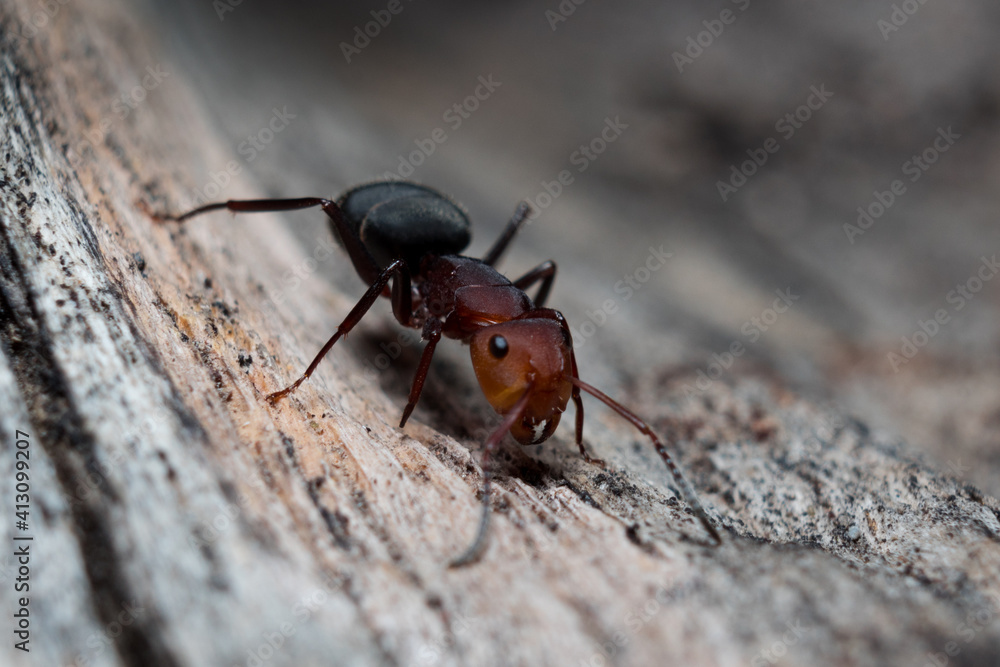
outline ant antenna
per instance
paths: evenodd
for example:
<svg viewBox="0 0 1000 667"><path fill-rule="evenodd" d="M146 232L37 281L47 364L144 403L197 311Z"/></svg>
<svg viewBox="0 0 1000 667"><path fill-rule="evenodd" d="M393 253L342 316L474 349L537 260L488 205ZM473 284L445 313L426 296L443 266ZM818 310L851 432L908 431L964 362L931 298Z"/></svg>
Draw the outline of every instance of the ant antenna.
<svg viewBox="0 0 1000 667"><path fill-rule="evenodd" d="M681 472L658 437L645 422L629 410L599 390L576 377L571 378L574 385L594 396L616 412L651 439L657 451L668 467L685 500L695 515L718 545L722 542L720 535L712 523L693 488Z"/></svg>
<svg viewBox="0 0 1000 667"><path fill-rule="evenodd" d="M506 415L501 423L491 434L487 439L481 461L484 479L482 511L479 526L474 541L464 553L450 563L448 567L455 568L461 567L474 563L479 559L485 546L488 532L490 516L490 502L491 480L490 456L499 444L503 437L520 418L529 401L532 387L530 385L523 395Z"/></svg>

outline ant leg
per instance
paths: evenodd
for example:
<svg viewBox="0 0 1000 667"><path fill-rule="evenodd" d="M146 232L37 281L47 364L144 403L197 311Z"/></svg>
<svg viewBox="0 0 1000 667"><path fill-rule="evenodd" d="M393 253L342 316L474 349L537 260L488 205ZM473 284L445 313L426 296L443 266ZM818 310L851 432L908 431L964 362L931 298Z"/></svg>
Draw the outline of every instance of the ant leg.
<svg viewBox="0 0 1000 667"><path fill-rule="evenodd" d="M411 388L410 394L400 422L399 427L403 428L419 399L430 365L434 352L442 334L443 325L440 319L432 318L425 323L422 336L427 342L423 351ZM392 285L392 302L394 314L398 321L405 326L412 326L412 296L410 275L405 271L401 271Z"/></svg>
<svg viewBox="0 0 1000 667"><path fill-rule="evenodd" d="M322 206L330 200L322 198L311 198L243 200L232 200L207 204L179 215L160 213L153 212L145 202L139 202L139 206L157 222L184 222L193 217L216 210L227 209L233 212L266 212L294 210L318 206Z"/></svg>
<svg viewBox="0 0 1000 667"><path fill-rule="evenodd" d="M412 305L413 301L411 277L408 270L401 270L396 276L392 283L391 294L390 293L393 314L401 325L408 327L416 327L413 323L413 309Z"/></svg>
<svg viewBox="0 0 1000 667"><path fill-rule="evenodd" d="M436 346L442 335L443 326L441 321L435 318L428 320L422 336L428 341L423 351L414 379L409 396L408 402L404 410L399 427L403 428L419 399L430 365Z"/></svg>
<svg viewBox="0 0 1000 667"><path fill-rule="evenodd" d="M555 278L557 267L553 261L549 260L544 262L513 282L514 286L523 291L541 279L541 284L534 300L536 307L543 307L548 296Z"/></svg>
<svg viewBox="0 0 1000 667"><path fill-rule="evenodd" d="M590 456L585 449L583 442L584 410L580 388L574 381L571 396L575 406L576 416L575 431L576 439L581 455L587 463L606 468L606 462L602 459ZM561 312L553 309L541 308L532 316L553 319L560 323L566 338L566 342L570 350L571 376L574 380L579 380L579 376L572 339L572 335L566 320ZM543 264L531 273L536 272L544 266ZM553 274L555 269L553 263Z"/></svg>
<svg viewBox="0 0 1000 667"><path fill-rule="evenodd" d="M288 211L320 206L332 221L357 272L364 281L370 285L378 278L380 270L377 264L350 225L337 203L325 198L308 197L306 198L284 199L234 200L207 204L179 215L166 214L153 212L144 201L139 201L139 207L157 222L184 222L193 217L216 210L226 209L235 213Z"/></svg>
<svg viewBox="0 0 1000 667"><path fill-rule="evenodd" d="M267 400L273 405L293 391L312 374L324 357L338 340L350 332L353 328L363 317L380 295L394 273L398 271L405 271L405 262L401 259L397 259L385 268L340 325L335 333L323 347L310 364L302 376L289 386L267 396Z"/></svg>
<svg viewBox="0 0 1000 667"><path fill-rule="evenodd" d="M450 563L449 567L462 567L473 563L479 559L485 546L488 532L490 513L490 502L491 480L490 459L503 437L521 416L529 400L532 387L529 386L523 395L506 415L501 423L491 434L486 441L481 461L483 472L483 501L481 518L474 541L464 553Z"/></svg>
<svg viewBox="0 0 1000 667"><path fill-rule="evenodd" d="M484 257L482 261L491 266L495 265L502 255L511 241L531 212L531 207L525 202L521 202L516 209L513 215L507 224L504 231Z"/></svg>
<svg viewBox="0 0 1000 667"><path fill-rule="evenodd" d="M575 377L572 380L574 385L593 395L628 421L640 431L651 439L657 451L669 469L681 493L695 515L718 545L723 541L704 508L701 504L693 488L681 472L662 443L650 427L641 419L629 410L599 390Z"/></svg>
<svg viewBox="0 0 1000 667"><path fill-rule="evenodd" d="M574 382L571 396L575 406L576 420L576 444L578 445L582 458L588 463L604 468L607 466L606 462L602 459L590 456L587 452L583 443L584 408L581 396L580 387ZM571 364L571 372L574 379L579 380L579 377L575 355L571 348L570 356Z"/></svg>

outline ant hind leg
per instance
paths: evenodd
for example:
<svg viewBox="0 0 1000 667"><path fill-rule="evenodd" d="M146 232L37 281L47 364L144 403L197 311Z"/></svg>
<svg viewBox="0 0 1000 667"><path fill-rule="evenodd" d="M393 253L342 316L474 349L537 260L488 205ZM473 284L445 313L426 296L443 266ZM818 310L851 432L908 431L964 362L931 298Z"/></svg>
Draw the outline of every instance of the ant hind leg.
<svg viewBox="0 0 1000 667"><path fill-rule="evenodd" d="M483 258L482 261L488 265L493 266L497 263L509 244L531 212L531 207L525 202L521 202L518 206L501 235Z"/></svg>
<svg viewBox="0 0 1000 667"><path fill-rule="evenodd" d="M157 222L184 222L193 217L209 212L223 209L227 209L233 212L263 212L286 211L325 205L332 201L322 198L308 197L310 198L280 199L239 200L210 203L178 215L153 212L144 201L139 201L139 207Z"/></svg>
<svg viewBox="0 0 1000 667"><path fill-rule="evenodd" d="M230 200L222 202L210 203L178 215L154 212L144 201L138 202L138 207L158 223L173 222L182 223L201 214L225 209L235 213L270 212L289 211L320 206L333 223L354 266L360 277L370 285L379 277L380 269L351 226L337 203L325 198L307 197L288 199Z"/></svg>

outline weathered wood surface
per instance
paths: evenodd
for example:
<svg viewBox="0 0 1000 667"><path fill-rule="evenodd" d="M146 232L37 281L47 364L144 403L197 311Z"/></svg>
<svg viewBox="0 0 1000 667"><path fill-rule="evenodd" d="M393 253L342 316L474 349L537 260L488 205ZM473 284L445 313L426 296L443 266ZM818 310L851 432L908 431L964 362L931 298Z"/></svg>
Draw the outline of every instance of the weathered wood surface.
<svg viewBox="0 0 1000 667"><path fill-rule="evenodd" d="M39 5L17 0L1 7L0 108L2 112L0 366L3 532L12 544L14 432L32 433L31 654L2 646L6 664L59 665L927 664L994 665L1000 648L1000 505L970 481L997 493L995 352L996 290L991 286L899 375L887 370L886 356L996 244L995 214L997 59L978 30L932 63L913 60L944 10L927 3L888 50L874 26L881 13L858 7L820 24L781 4L748 13L682 77L669 57L710 15L697 7L621 15L587 2L553 34L537 6L474 16L489 32L417 3L337 77L340 35L367 16L311 7L305 16L270 13L244 2L222 22L205 5L142 13L113 0L61 4L36 32L25 29ZM273 409L262 398L298 373L362 292L316 214L211 217L182 228L156 226L134 204L186 207L233 162L241 169L221 189L223 197L327 195L391 168L440 122L442 111L492 72L504 85L416 176L459 195L475 213L480 250L521 196L535 196L618 108L631 129L531 226L507 264L514 273L552 255L561 263L554 300L577 325L610 298L619 308L580 348L582 373L677 439L680 459L727 538L722 548L706 548L703 531L675 498L661 464L641 437L604 411L589 407L587 442L613 465L605 472L581 462L566 428L540 448L506 446L500 459L491 544L481 564L457 571L443 565L469 543L478 516L479 442L495 418L481 400L463 348L443 345L420 407L405 431L395 428L419 348L407 342L384 371L378 356L399 339L385 308L369 318L292 399ZM968 136L884 222L851 246L841 224L951 117L966 121ZM824 76L844 102L827 106L739 196L720 206L714 183ZM804 296L722 379L691 393L714 353L745 339L739 328L790 285ZM739 77L775 39L799 54L784 90L758 72ZM612 286L663 243L672 260L627 301ZM251 162L239 145L287 105L296 118ZM817 62L844 62L850 46L870 48L862 76ZM13 614L15 563L0 561L5 624ZM801 393L836 399L888 427L877 430ZM990 25L988 5L971 3L951 17L963 25ZM958 87L923 120L912 114L950 78ZM436 26L437 50L415 47ZM945 463L959 454L972 471Z"/></svg>

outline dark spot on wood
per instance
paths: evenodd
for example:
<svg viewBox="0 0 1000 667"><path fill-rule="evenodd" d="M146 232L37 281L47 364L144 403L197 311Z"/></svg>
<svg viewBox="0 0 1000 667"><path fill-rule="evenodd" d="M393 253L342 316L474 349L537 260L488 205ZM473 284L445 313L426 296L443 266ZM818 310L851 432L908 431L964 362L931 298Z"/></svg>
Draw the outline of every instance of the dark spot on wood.
<svg viewBox="0 0 1000 667"><path fill-rule="evenodd" d="M352 490L351 496L355 506L362 515L368 515L370 511L367 501L363 492L359 489Z"/></svg>
<svg viewBox="0 0 1000 667"><path fill-rule="evenodd" d="M577 487L570 482L566 481L564 484L586 504L598 510L602 510L602 508L589 493L584 490Z"/></svg>
<svg viewBox="0 0 1000 667"><path fill-rule="evenodd" d="M232 314L229 308L224 302L220 300L212 301L212 306L220 310L225 317L231 317Z"/></svg>
<svg viewBox="0 0 1000 667"><path fill-rule="evenodd" d="M176 480L177 475L175 469L170 464L166 455L164 451L161 450L157 452L158 457L165 465L167 472L167 478L172 482Z"/></svg>
<svg viewBox="0 0 1000 667"><path fill-rule="evenodd" d="M295 450L294 441L291 437L283 433L282 433L280 437L283 444L284 444L285 450L286 455L294 462L296 459L296 454Z"/></svg>

